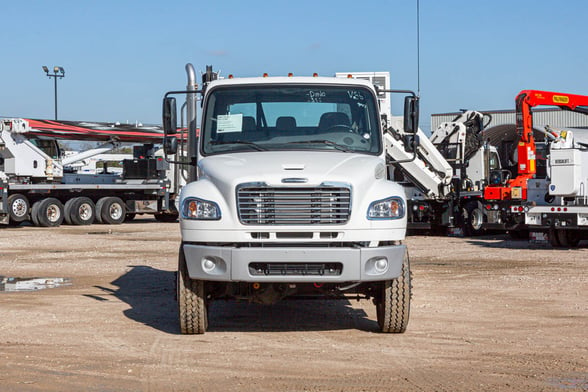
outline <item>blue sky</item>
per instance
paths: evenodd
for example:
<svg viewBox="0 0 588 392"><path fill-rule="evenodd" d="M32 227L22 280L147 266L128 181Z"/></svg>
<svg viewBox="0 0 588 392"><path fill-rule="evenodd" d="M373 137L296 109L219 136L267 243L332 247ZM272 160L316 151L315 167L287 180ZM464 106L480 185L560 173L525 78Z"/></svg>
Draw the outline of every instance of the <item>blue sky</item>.
<svg viewBox="0 0 588 392"><path fill-rule="evenodd" d="M58 2L22 0L3 3L0 42L3 60L0 64L0 116L52 119L54 115L53 82L42 71L42 65L65 67L66 76L57 82L59 119L157 124L161 123L161 98L166 91L186 87L184 65L191 61L198 72L210 63L225 75L254 76L267 72L271 75L310 75L315 72L328 77L339 71L390 71L393 88L417 89L416 24L416 0L361 1L299 0L295 1L265 0L236 1L64 0ZM588 95L588 52L584 47L587 37L588 3L584 0L550 1L504 0L482 1L448 0L420 0L421 125L429 131L429 114L467 109L485 110L514 109L514 97L521 89L541 89Z"/></svg>

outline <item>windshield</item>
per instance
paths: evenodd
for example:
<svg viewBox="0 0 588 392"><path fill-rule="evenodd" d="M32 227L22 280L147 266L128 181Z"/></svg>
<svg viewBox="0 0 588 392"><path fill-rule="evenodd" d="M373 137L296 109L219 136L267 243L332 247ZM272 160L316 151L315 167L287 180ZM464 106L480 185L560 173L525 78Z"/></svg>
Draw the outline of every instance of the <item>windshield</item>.
<svg viewBox="0 0 588 392"><path fill-rule="evenodd" d="M274 86L269 87L255 86L220 87L210 93L201 128L202 150L204 155L242 151L311 150L333 150L374 154L381 152L381 142L376 98L370 90L361 86L336 87L332 86L300 85Z"/></svg>

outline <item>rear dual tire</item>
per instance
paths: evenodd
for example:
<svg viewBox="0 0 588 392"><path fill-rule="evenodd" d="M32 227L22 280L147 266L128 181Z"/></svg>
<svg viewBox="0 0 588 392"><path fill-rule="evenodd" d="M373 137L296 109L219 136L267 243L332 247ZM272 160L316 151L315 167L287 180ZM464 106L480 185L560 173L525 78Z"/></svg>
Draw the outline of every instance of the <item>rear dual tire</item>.
<svg viewBox="0 0 588 392"><path fill-rule="evenodd" d="M465 206L463 210L463 218L464 222L463 231L466 236L479 236L484 234L484 228L485 218L483 210L480 207L477 201L469 201Z"/></svg>
<svg viewBox="0 0 588 392"><path fill-rule="evenodd" d="M40 200L34 203L31 209L31 218L35 226L44 227L55 227L60 226L64 219L64 206L58 199L50 197L45 199Z"/></svg>
<svg viewBox="0 0 588 392"><path fill-rule="evenodd" d="M96 220L100 223L109 224L113 225L116 224L120 224L124 222L126 215L126 206L124 202L118 197L103 197L97 201L95 208L96 214Z"/></svg>
<svg viewBox="0 0 588 392"><path fill-rule="evenodd" d="M65 219L66 223L73 225L90 225L94 222L96 214L96 207L92 200L87 197L75 197L77 198L70 199L65 203L64 210Z"/></svg>
<svg viewBox="0 0 588 392"><path fill-rule="evenodd" d="M557 248L561 247L566 248L570 248L577 247L580 241L580 234L575 230L570 230L554 229L552 228L549 232L549 239L552 246Z"/></svg>

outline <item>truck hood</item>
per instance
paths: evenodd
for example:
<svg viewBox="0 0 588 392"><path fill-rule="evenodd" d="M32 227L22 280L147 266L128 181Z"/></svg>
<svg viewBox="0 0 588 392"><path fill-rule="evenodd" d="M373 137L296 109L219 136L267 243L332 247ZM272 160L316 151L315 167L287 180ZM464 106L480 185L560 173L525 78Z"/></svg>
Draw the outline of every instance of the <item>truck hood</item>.
<svg viewBox="0 0 588 392"><path fill-rule="evenodd" d="M281 152L259 152L217 155L204 158L199 161L199 172L200 178L207 178L222 192L233 192L236 185L246 183L263 182L269 186L317 186L327 181L347 183L356 186L368 185L376 179L386 179L386 170L383 160L379 157L370 155L332 152L306 151L283 151Z"/></svg>

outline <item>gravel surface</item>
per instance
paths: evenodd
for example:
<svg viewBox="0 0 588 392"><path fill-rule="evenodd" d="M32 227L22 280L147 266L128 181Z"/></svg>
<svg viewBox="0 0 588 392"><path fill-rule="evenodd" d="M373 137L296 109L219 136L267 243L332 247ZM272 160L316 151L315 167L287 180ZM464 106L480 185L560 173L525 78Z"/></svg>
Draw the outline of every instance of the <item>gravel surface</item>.
<svg viewBox="0 0 588 392"><path fill-rule="evenodd" d="M406 334L378 334L375 307L370 301L284 301L272 306L233 302L212 303L209 332L203 335L180 336L175 299L175 273L180 236L178 224L162 224L145 218L118 226L63 226L59 228L11 227L0 228L0 276L29 278L36 277L71 278L71 285L28 292L0 292L0 391L9 391L353 391L500 391L588 391L588 242L581 243L578 249L553 249L548 245L514 241L503 235L468 238L412 236L407 239L413 271L413 297L410 322Z"/></svg>

